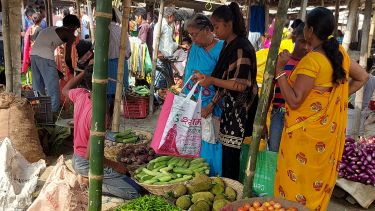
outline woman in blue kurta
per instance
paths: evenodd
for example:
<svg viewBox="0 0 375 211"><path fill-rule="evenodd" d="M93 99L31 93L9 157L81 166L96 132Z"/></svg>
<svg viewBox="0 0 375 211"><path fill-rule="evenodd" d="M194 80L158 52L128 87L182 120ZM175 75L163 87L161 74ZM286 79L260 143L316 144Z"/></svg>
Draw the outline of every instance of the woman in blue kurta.
<svg viewBox="0 0 375 211"><path fill-rule="evenodd" d="M193 75L195 70L199 70L206 75L211 75L215 67L224 43L214 37L213 30L213 25L207 17L201 14L198 14L187 23L187 30L193 42L193 44L190 50L185 71L185 83L189 82L184 90L185 94L189 92L193 86L193 81L186 81ZM202 140L201 157L205 158L210 165L210 175L222 175L222 145L218 142L214 143L210 143L206 140ZM220 119L221 113L220 105L216 105L214 108L210 109L212 107L208 106L212 101L212 99L215 94L215 90L214 86L210 86L210 87L202 89L202 117L204 118L212 114L212 117ZM198 89L195 94L196 99L198 96Z"/></svg>

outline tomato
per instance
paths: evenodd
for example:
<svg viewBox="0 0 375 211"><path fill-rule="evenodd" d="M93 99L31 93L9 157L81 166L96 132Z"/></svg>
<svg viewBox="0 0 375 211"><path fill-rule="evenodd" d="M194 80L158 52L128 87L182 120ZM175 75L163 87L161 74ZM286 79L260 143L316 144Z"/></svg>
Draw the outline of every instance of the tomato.
<svg viewBox="0 0 375 211"><path fill-rule="evenodd" d="M276 209L272 206L269 206L268 209L268 211L274 211Z"/></svg>
<svg viewBox="0 0 375 211"><path fill-rule="evenodd" d="M252 207L251 208L250 206L249 211L256 211L256 208Z"/></svg>
<svg viewBox="0 0 375 211"><path fill-rule="evenodd" d="M251 206L249 203L245 203L243 207L249 210L251 207Z"/></svg>
<svg viewBox="0 0 375 211"><path fill-rule="evenodd" d="M277 209L281 209L282 207L280 203L276 203L272 206Z"/></svg>
<svg viewBox="0 0 375 211"><path fill-rule="evenodd" d="M249 211L243 207L241 207L236 210L238 211Z"/></svg>
<svg viewBox="0 0 375 211"><path fill-rule="evenodd" d="M286 209L284 208L280 208L279 211L286 211Z"/></svg>
<svg viewBox="0 0 375 211"><path fill-rule="evenodd" d="M260 207L255 210L257 211L267 211L263 208L265 207Z"/></svg>
<svg viewBox="0 0 375 211"><path fill-rule="evenodd" d="M267 207L271 206L269 202L264 202L262 206Z"/></svg>
<svg viewBox="0 0 375 211"><path fill-rule="evenodd" d="M298 211L298 209L294 207L290 207L286 210L289 211Z"/></svg>
<svg viewBox="0 0 375 211"><path fill-rule="evenodd" d="M254 203L253 201L253 207L256 208L260 208L261 207L261 203L259 201L255 201Z"/></svg>
<svg viewBox="0 0 375 211"><path fill-rule="evenodd" d="M273 205L272 206L276 204L276 202L272 201L268 202L271 204L269 205Z"/></svg>

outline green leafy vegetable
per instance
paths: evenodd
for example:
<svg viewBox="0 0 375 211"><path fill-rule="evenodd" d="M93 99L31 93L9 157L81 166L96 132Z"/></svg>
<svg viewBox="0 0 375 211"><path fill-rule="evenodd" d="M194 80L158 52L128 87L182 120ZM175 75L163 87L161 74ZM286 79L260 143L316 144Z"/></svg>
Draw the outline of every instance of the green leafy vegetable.
<svg viewBox="0 0 375 211"><path fill-rule="evenodd" d="M150 195L146 195L132 200L122 205L115 210L117 211L180 211L180 209L169 203L163 198L158 196Z"/></svg>

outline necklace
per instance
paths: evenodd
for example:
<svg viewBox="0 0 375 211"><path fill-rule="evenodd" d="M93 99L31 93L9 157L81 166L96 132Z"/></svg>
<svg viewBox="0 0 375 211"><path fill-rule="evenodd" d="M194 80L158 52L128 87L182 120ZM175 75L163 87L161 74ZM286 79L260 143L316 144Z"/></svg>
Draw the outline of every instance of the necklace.
<svg viewBox="0 0 375 211"><path fill-rule="evenodd" d="M321 44L319 44L319 45L312 49L312 51L316 51L315 52L321 47Z"/></svg>
<svg viewBox="0 0 375 211"><path fill-rule="evenodd" d="M215 40L215 38L212 38L211 43L210 41L210 45L209 43L205 48L206 51L209 51L210 50L210 46L211 47Z"/></svg>

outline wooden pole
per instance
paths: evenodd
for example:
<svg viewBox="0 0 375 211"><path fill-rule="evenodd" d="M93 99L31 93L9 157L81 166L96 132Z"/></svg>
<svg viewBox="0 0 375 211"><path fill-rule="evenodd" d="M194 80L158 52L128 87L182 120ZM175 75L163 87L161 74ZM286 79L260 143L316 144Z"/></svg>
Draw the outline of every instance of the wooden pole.
<svg viewBox="0 0 375 211"><path fill-rule="evenodd" d="M263 78L263 82L259 101L255 117L252 135L252 140L249 151L245 174L244 187L244 192L243 197L245 198L252 197L252 190L253 178L255 174L257 156L259 148L259 144L264 124L266 120L266 115L268 111L268 103L274 76L275 74L275 67L279 49L282 37L282 33L284 25L287 19L287 12L289 5L289 0L280 0L278 6L278 11L276 17L275 29L273 35L269 52L266 64L266 67Z"/></svg>
<svg viewBox="0 0 375 211"><path fill-rule="evenodd" d="M268 1L264 1L265 15L265 31L266 33L268 29L270 24L269 9Z"/></svg>
<svg viewBox="0 0 375 211"><path fill-rule="evenodd" d="M247 0L246 6L247 4L246 17L246 24L247 34L249 34L250 30L250 23L251 7L251 0Z"/></svg>
<svg viewBox="0 0 375 211"><path fill-rule="evenodd" d="M77 14L77 16L81 22L81 15L80 10L81 0L76 0L76 6L77 10L76 8Z"/></svg>
<svg viewBox="0 0 375 211"><path fill-rule="evenodd" d="M324 0L321 0L321 6L324 7Z"/></svg>
<svg viewBox="0 0 375 211"><path fill-rule="evenodd" d="M343 42L343 46L346 51L348 50L352 39L352 35L355 24L356 19L359 6L360 0L351 0L349 7L349 15L347 24L346 31L344 35Z"/></svg>
<svg viewBox="0 0 375 211"><path fill-rule="evenodd" d="M335 15L336 27L334 33L335 37L337 37L338 33L339 16L340 10L340 0L336 0L335 3Z"/></svg>
<svg viewBox="0 0 375 211"><path fill-rule="evenodd" d="M363 19L362 30L361 42L360 55L360 60L359 64L365 69L367 68L368 48L369 36L371 22L372 8L372 0L366 0L365 2L364 21ZM364 88L363 86L361 89L356 92L355 103L355 121L353 125L354 127L354 137L358 137L359 136L361 119L361 113L363 100Z"/></svg>
<svg viewBox="0 0 375 211"><path fill-rule="evenodd" d="M53 10L53 5L52 0L44 0L45 4L45 9L46 15L47 25L50 26L48 27L53 26L53 16L52 18Z"/></svg>
<svg viewBox="0 0 375 211"><path fill-rule="evenodd" d="M92 83L92 121L90 135L90 154L89 189L89 211L97 211L101 210L102 198L103 167L104 147L104 140L106 128L106 116L107 94L106 94L108 79L108 60L109 38L109 27L112 15L111 9L112 9L111 1L97 1L96 20L97 24L96 33L97 40L101 41L95 43L94 69Z"/></svg>
<svg viewBox="0 0 375 211"><path fill-rule="evenodd" d="M301 5L301 9L299 14L299 18L303 21L305 21L306 17L306 12L308 1L309 0L302 0Z"/></svg>
<svg viewBox="0 0 375 211"><path fill-rule="evenodd" d="M3 18L2 25L3 40L4 52L5 73L6 77L6 91L8 92L12 92L13 90L13 78L11 54L10 32L9 11L9 1L7 0L1 0L2 6L2 20Z"/></svg>
<svg viewBox="0 0 375 211"><path fill-rule="evenodd" d="M17 94L21 94L21 71L20 73L21 67L21 39L20 41L21 28L16 24L10 24L10 36L9 38L11 41L10 49L11 53L11 70L13 73L13 81L12 85L13 87L12 91ZM20 23L21 21L21 0L13 0L8 2L9 10L9 18L10 16L12 22ZM10 22L10 18L9 19Z"/></svg>
<svg viewBox="0 0 375 211"><path fill-rule="evenodd" d="M153 112L154 96L155 87L154 84L155 82L156 68L158 56L159 47L160 37L161 35L162 21L164 13L164 0L160 0L160 8L158 20L158 24L156 30L156 43L154 44L153 55L153 62L152 60L153 68L151 74L150 96L149 107L149 112L152 116Z"/></svg>
<svg viewBox="0 0 375 211"><path fill-rule="evenodd" d="M369 38L368 47L368 51L366 52L371 53L371 49L373 41L374 36L375 24L375 16L373 16L371 23Z"/></svg>
<svg viewBox="0 0 375 211"><path fill-rule="evenodd" d="M88 14L90 21L90 35L92 43L94 43L95 39L94 21L93 16L92 8L92 4L91 0L87 0L87 4Z"/></svg>
<svg viewBox="0 0 375 211"><path fill-rule="evenodd" d="M112 127L112 131L115 132L119 132L120 122L120 116L121 104L123 89L123 84L124 68L125 64L126 48L129 43L127 43L128 37L128 30L129 18L131 6L131 0L124 0L122 7L123 5L122 26L121 31L120 50L118 62L118 68L116 88L114 107L113 114Z"/></svg>

